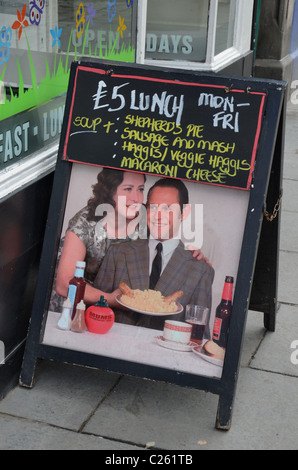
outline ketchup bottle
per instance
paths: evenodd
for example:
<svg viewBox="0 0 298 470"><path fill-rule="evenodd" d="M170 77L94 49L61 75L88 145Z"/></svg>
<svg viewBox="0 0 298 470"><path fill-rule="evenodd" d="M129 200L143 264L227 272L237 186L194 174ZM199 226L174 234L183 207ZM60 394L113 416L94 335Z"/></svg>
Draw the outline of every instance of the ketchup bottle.
<svg viewBox="0 0 298 470"><path fill-rule="evenodd" d="M84 272L86 263L82 261L77 261L76 266L74 277L70 280L69 285L67 297L70 299L72 305L71 316L72 321L76 312L77 305L82 299L83 301L86 286L86 282L84 278Z"/></svg>
<svg viewBox="0 0 298 470"><path fill-rule="evenodd" d="M226 348L229 330L230 321L230 317L232 313L232 305L233 285L234 279L230 276L226 276L225 280L222 297L222 299L216 310L216 314L215 319L212 340L222 348Z"/></svg>

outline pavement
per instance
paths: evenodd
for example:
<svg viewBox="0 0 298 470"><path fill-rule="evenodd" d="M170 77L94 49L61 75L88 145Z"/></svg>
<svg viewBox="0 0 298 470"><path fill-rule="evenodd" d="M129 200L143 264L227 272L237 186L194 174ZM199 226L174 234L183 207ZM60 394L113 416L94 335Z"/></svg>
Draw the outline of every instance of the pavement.
<svg viewBox="0 0 298 470"><path fill-rule="evenodd" d="M234 407L232 425L230 431L220 431L214 428L219 397L203 391L184 388L174 385L130 377L118 374L42 360L37 363L34 388L30 389L15 387L0 403L0 450L101 450L121 455L120 450L129 456L143 449L149 449L153 452L164 451L179 451L179 455L188 451L203 450L298 450L298 404L297 399L298 377L298 293L296 277L298 273L298 139L298 104L289 103L287 113L282 212L278 300L280 304L275 333L267 332L263 326L263 314L249 311Z"/></svg>

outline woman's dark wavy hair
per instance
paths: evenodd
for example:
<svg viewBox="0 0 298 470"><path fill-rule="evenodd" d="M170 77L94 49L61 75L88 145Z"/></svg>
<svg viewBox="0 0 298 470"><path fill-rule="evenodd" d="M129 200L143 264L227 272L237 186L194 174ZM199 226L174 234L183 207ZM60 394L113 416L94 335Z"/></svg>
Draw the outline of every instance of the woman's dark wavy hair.
<svg viewBox="0 0 298 470"><path fill-rule="evenodd" d="M88 210L87 221L98 221L103 218L105 214L99 217L95 216L95 212L98 205L103 204L110 204L115 208L116 204L113 198L119 185L123 182L125 172L122 170L104 168L97 176L97 183L92 186L93 192L93 197L89 199L87 204ZM144 180L146 180L145 174L144 176Z"/></svg>

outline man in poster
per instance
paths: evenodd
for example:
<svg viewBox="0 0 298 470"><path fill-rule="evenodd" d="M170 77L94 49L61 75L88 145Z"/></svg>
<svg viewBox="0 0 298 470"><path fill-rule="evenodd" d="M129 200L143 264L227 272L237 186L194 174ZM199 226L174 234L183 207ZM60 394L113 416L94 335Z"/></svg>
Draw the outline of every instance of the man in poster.
<svg viewBox="0 0 298 470"><path fill-rule="evenodd" d="M211 311L212 285L214 277L214 270L203 258L199 261L193 258L192 253L186 249L178 236L181 224L188 216L190 212L188 193L186 186L181 180L163 178L155 183L149 191L147 199L147 223L150 235L148 239L140 239L111 246L102 264L95 280L94 286L106 292L111 292L118 288L120 283L125 283L132 289L154 289L160 291L163 296L167 296L178 290L183 291L183 296L178 300L184 308L188 303L209 307L209 316ZM119 310L115 311L116 321L130 324L158 329L163 329L164 322L167 317L157 317L144 315L130 311ZM161 248L161 271L159 277L153 281L154 273L154 260L157 254L156 247ZM184 321L184 311L170 318ZM207 338L210 334L208 321L206 331Z"/></svg>

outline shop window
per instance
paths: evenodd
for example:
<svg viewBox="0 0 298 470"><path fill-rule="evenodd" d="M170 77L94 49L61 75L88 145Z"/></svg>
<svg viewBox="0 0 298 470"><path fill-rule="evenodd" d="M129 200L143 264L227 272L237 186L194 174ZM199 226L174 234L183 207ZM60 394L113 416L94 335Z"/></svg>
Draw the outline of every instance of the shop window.
<svg viewBox="0 0 298 470"><path fill-rule="evenodd" d="M187 9L185 3L178 0L171 0L171 6L169 9L169 2L162 2L158 0L150 0L147 5L147 18L145 55L146 59L165 60L184 60L202 62L206 60L209 0L193 0L188 2Z"/></svg>
<svg viewBox="0 0 298 470"><path fill-rule="evenodd" d="M218 2L218 7L216 27L215 50L215 55L216 55L234 46L234 41L235 22L236 16L236 0L225 0Z"/></svg>
<svg viewBox="0 0 298 470"><path fill-rule="evenodd" d="M162 0L142 0L139 4L139 30L137 57L139 63L154 64L162 66L191 69L218 71L232 62L250 50L253 9L254 4L253 0Z"/></svg>
<svg viewBox="0 0 298 470"><path fill-rule="evenodd" d="M61 49L65 54L69 51L72 56L80 52L84 47L84 55L89 57L117 59L130 62L134 60L135 32L136 26L134 20L134 10L133 8L134 0L127 0L123 1L115 0L98 0L91 3L84 4L83 2L70 0L60 0L58 3L58 12L59 24L63 29L64 33L61 39ZM74 29L73 17L76 23ZM86 32L88 20L90 23ZM82 8L86 11L82 14Z"/></svg>
<svg viewBox="0 0 298 470"><path fill-rule="evenodd" d="M95 0L88 2L77 0L15 0L1 0L0 6L0 171L32 157L34 161L34 172L29 161L28 172L34 178L39 177L55 163L57 147L62 125L65 101L71 63L84 57L130 62L135 62L136 18L136 10L137 0ZM24 184L24 170L21 177L16 173L16 185ZM0 175L1 191L5 186L1 178L13 175L12 171L7 174ZM6 189L15 188L10 180Z"/></svg>
<svg viewBox="0 0 298 470"><path fill-rule="evenodd" d="M10 96L22 95L25 90L32 89L32 104L36 105L67 90L68 74L71 61L78 60L83 56L94 58L105 58L129 62L135 62L135 37L136 25L134 19L135 13L134 0L98 0L88 3L77 0L61 0L53 1L45 0L19 1L1 0L0 29L0 81L6 88L6 94L2 95L2 101L11 101ZM2 111L0 119L22 110L22 106L12 106L12 110L8 111L9 105ZM45 86L40 89L41 84Z"/></svg>

